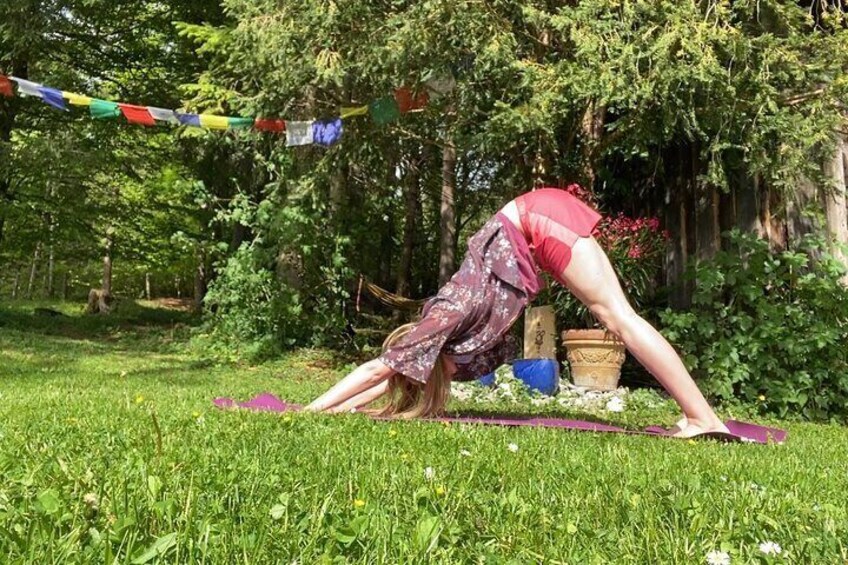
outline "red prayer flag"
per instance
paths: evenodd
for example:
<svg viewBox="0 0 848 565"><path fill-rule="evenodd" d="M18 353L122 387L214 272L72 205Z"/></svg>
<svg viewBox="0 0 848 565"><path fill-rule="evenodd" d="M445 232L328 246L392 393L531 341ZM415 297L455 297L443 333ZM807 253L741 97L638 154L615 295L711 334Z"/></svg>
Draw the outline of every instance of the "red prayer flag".
<svg viewBox="0 0 848 565"><path fill-rule="evenodd" d="M0 94L9 97L13 97L14 95L11 81L5 76L0 75Z"/></svg>
<svg viewBox="0 0 848 565"><path fill-rule="evenodd" d="M155 126L156 124L155 120L146 107L120 103L118 105L124 116L130 123L151 126Z"/></svg>
<svg viewBox="0 0 848 565"><path fill-rule="evenodd" d="M406 87L395 89L395 99L402 114L411 111L423 109L426 105L428 101L428 95L427 91L422 91L416 94L412 92L412 90Z"/></svg>
<svg viewBox="0 0 848 565"><path fill-rule="evenodd" d="M257 118L253 126L258 130L270 132L282 132L286 131L286 125L284 120L278 119L269 119Z"/></svg>

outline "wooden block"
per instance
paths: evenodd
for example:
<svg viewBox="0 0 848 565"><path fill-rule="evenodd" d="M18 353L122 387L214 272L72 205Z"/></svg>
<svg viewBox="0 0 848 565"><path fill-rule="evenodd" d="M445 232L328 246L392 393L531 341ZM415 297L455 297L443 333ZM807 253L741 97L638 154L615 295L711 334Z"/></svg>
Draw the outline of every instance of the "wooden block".
<svg viewBox="0 0 848 565"><path fill-rule="evenodd" d="M542 306L527 309L525 316L524 345L524 359L556 359L555 324L554 306Z"/></svg>

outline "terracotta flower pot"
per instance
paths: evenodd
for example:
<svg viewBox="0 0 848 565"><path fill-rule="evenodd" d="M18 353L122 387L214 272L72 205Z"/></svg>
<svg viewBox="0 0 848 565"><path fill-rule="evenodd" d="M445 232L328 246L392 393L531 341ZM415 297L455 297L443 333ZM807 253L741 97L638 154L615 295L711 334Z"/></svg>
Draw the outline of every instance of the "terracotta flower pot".
<svg viewBox="0 0 848 565"><path fill-rule="evenodd" d="M569 330L562 333L563 342L567 349L567 356L571 369L572 379L575 385L594 390L615 390L618 385L622 365L625 359L625 346L621 341L607 331L598 329L587 330Z"/></svg>

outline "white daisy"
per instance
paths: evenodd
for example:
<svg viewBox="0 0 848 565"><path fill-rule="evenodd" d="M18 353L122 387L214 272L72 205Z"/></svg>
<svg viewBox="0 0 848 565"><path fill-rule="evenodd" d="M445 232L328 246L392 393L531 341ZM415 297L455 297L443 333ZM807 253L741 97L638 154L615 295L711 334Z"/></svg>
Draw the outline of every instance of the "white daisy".
<svg viewBox="0 0 848 565"><path fill-rule="evenodd" d="M708 565L730 565L731 562L729 554L727 552L714 550L710 552L706 555L706 560Z"/></svg>
<svg viewBox="0 0 848 565"><path fill-rule="evenodd" d="M519 447L518 445L514 443L510 443L507 447L509 451L513 452L514 453L519 451Z"/></svg>
<svg viewBox="0 0 848 565"><path fill-rule="evenodd" d="M625 407L624 403L622 399L618 397L614 397L606 403L606 410L612 412L622 412Z"/></svg>
<svg viewBox="0 0 848 565"><path fill-rule="evenodd" d="M467 450L464 449L460 451L460 455L464 457L469 457L471 456L471 452Z"/></svg>
<svg viewBox="0 0 848 565"><path fill-rule="evenodd" d="M759 544L759 548L761 552L767 555L776 555L781 553L782 549L780 545L772 541L767 541Z"/></svg>
<svg viewBox="0 0 848 565"><path fill-rule="evenodd" d="M424 475L425 479L430 480L432 480L435 476L435 472L433 468L431 467L426 467L424 471Z"/></svg>

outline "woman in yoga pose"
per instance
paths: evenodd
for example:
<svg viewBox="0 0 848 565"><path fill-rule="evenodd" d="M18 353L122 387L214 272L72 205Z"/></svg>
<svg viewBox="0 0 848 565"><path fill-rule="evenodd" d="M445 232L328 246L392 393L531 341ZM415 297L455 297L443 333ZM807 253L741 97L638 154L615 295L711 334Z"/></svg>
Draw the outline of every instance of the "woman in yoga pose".
<svg viewBox="0 0 848 565"><path fill-rule="evenodd" d="M399 327L385 339L382 355L358 367L306 408L315 411L340 412L362 407L385 394L389 399L381 414L409 418L436 415L446 406L452 380L471 380L484 375L515 356L517 349L507 332L542 286L536 268L548 273L584 303L607 330L621 339L627 348L679 403L684 416L672 431L681 438L709 432L728 432L686 370L677 353L662 335L632 309L605 252L591 235L601 216L566 190L546 188L524 194L508 203L469 239L467 255L459 270L424 307L420 321Z"/></svg>

